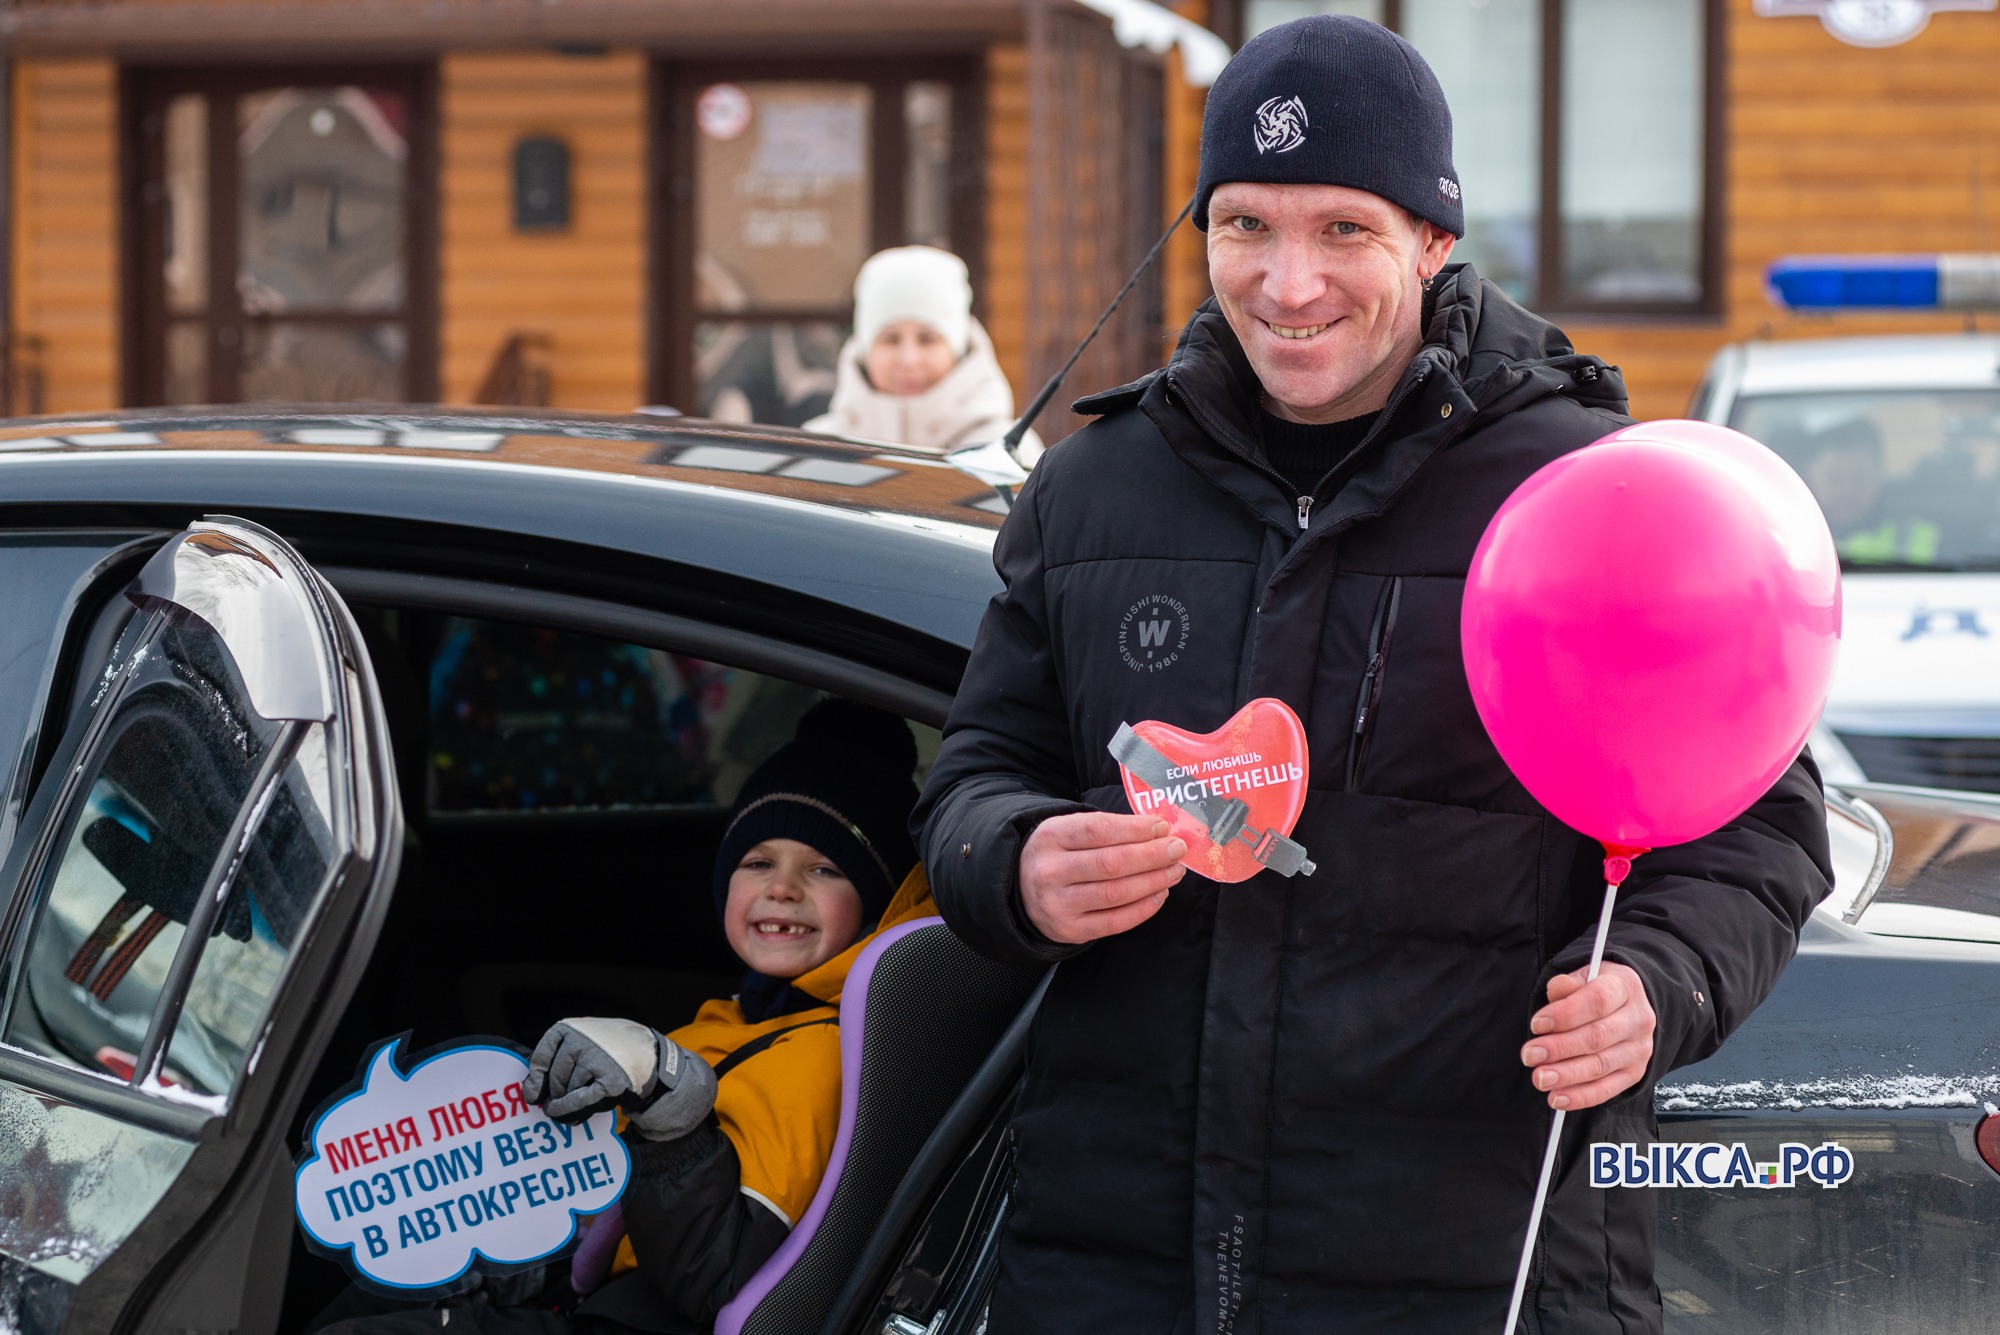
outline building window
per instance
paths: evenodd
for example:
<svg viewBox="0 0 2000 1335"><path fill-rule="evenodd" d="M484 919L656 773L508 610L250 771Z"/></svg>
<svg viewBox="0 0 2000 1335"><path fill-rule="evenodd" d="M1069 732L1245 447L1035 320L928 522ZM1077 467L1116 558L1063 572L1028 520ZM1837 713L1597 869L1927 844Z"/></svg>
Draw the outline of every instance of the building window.
<svg viewBox="0 0 2000 1335"><path fill-rule="evenodd" d="M436 397L433 221L429 201L434 159L429 70L376 67L363 69L145 71L128 74L129 133L137 187L127 245L134 319L127 322L126 402L134 404L283 403L426 400Z"/></svg>
<svg viewBox="0 0 2000 1335"><path fill-rule="evenodd" d="M1539 309L1582 312L1689 313L1710 310L1716 299L1715 195L1708 166L1714 154L1714 0L1245 0L1241 13L1245 37L1308 13L1347 13L1382 23L1406 36L1430 61L1453 107L1455 160L1464 189L1467 235L1453 252L1518 299Z"/></svg>
<svg viewBox="0 0 2000 1335"><path fill-rule="evenodd" d="M704 65L662 67L655 114L665 119L655 242L662 281L656 299L654 397L690 413L722 420L796 426L825 411L835 386L837 353L851 330L852 283L862 262L879 248L917 242L959 252L978 277L979 131L971 70L945 60L916 67L818 62L809 67Z"/></svg>

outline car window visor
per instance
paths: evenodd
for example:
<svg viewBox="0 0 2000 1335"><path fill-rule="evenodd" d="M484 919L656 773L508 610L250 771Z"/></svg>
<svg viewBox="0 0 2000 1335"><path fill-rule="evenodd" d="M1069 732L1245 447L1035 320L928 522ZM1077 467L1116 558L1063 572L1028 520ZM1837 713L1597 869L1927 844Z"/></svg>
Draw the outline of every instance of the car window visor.
<svg viewBox="0 0 2000 1335"><path fill-rule="evenodd" d="M234 660L254 710L267 720L327 721L332 718L335 689L321 646L323 635L318 591L311 587L307 572L287 555L281 545L258 526L239 520L204 520L177 536L151 558L125 593L143 611L198 619L218 636Z"/></svg>

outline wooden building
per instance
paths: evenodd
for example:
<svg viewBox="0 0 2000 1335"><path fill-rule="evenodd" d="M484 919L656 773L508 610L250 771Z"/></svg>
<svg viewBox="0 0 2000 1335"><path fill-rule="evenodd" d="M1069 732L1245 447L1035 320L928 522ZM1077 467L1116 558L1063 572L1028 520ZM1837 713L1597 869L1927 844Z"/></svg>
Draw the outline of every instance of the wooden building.
<svg viewBox="0 0 2000 1335"><path fill-rule="evenodd" d="M1202 94L1179 77L1179 55L1121 47L1104 17L1071 0L23 0L0 4L8 74L4 382L14 412L247 399L437 399L624 410L644 403L794 422L824 401L854 268L873 248L912 240L944 244L965 255L1004 366L1024 399L1065 354L1193 186ZM1839 40L1797 0L1183 0L1174 7L1231 40L1290 15L1328 8L1362 13L1408 34L1437 67L1455 106L1471 233L1462 252L1625 371L1641 416L1679 413L1716 346L1743 338L1965 328L1966 317L1788 316L1765 295L1764 269L1788 252L1994 250L2000 180L2000 11L1942 12L1909 41L1866 49ZM1143 370L1205 292L1199 235L1188 229L1069 382L1079 392Z"/></svg>
<svg viewBox="0 0 2000 1335"><path fill-rule="evenodd" d="M858 263L876 248L910 242L944 245L968 259L980 312L1022 397L1063 357L1171 216L1165 191L1191 186L1200 104L1177 87L1178 52L1121 47L1106 17L1069 0L94 0L0 3L11 88L6 202L8 387L14 411L90 411L123 405L249 401L474 401L625 411L642 404L792 423L824 408ZM1184 240L1176 279L1147 283L1076 372L1074 384L1114 383L1155 363L1171 298L1184 312L1201 294L1173 290L1200 262Z"/></svg>

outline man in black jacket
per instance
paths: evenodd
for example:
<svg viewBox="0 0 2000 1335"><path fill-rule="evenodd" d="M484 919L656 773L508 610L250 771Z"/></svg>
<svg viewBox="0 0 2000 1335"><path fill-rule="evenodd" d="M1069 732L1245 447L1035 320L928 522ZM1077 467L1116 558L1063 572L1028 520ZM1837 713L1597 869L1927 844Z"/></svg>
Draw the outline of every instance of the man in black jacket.
<svg viewBox="0 0 2000 1335"><path fill-rule="evenodd" d="M1550 816L1511 775L1479 725L1460 662L1459 611L1472 550L1497 506L1537 467L1626 423L1619 375L1447 256L1464 225L1442 91L1416 51L1375 24L1322 16L1282 26L1249 42L1210 92L1196 220L1206 227L1215 300L1195 314L1167 368L1078 405L1102 418L1050 451L1022 493L995 549L1005 588L987 614L916 819L941 911L966 940L1000 958L1063 961L1042 1008L1015 1123L1020 1178L989 1330L1016 1332L1499 1332L1553 1105L1573 1113L1532 1273L1524 1329L1565 1335L1659 1331L1651 1198L1587 1185L1586 1144L1652 1139L1651 1088L1662 1073L1710 1054L1770 991L1830 878L1821 789L1809 756L1723 831L1640 858L1622 893L1602 976L1584 984L1603 851ZM1286 700L1305 722L1312 777L1295 838L1318 864L1314 874L1220 886L1182 871L1183 846L1155 816L1131 815L1108 746L1120 723L1152 719L1204 733L1261 695ZM1144 647L1125 629L1159 622Z"/></svg>

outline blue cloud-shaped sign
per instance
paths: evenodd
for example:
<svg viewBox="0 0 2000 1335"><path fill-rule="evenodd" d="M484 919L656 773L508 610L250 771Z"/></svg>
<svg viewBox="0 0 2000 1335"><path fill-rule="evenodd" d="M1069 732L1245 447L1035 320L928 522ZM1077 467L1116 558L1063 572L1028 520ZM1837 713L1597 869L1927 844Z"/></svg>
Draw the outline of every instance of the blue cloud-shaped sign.
<svg viewBox="0 0 2000 1335"><path fill-rule="evenodd" d="M491 1043L474 1043L433 1053L405 1074L396 1063L400 1039L377 1047L365 1063L359 1089L326 1106L310 1127L294 1186L299 1222L319 1251L340 1257L360 1280L392 1290L423 1291L447 1284L473 1267L501 1272L556 1256L574 1241L577 1217L596 1213L616 1202L630 1178L630 1158L608 1110L574 1126L556 1123L521 1097L526 1061L515 1049Z"/></svg>

